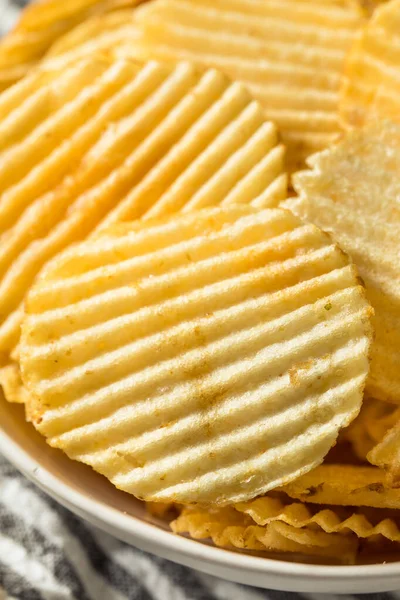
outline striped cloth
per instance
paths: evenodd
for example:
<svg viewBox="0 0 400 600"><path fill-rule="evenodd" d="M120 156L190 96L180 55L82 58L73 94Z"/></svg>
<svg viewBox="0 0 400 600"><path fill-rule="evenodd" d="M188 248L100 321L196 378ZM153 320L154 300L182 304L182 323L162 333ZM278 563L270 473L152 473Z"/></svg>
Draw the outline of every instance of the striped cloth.
<svg viewBox="0 0 400 600"><path fill-rule="evenodd" d="M135 549L94 528L81 520L49 498L18 473L9 463L0 457L0 600L202 600L339 600L345 596L310 595L260 590L227 582L186 568ZM17 18L19 11L24 4L24 0L0 0L0 35L8 30ZM363 600L394 600L399 594L363 595Z"/></svg>

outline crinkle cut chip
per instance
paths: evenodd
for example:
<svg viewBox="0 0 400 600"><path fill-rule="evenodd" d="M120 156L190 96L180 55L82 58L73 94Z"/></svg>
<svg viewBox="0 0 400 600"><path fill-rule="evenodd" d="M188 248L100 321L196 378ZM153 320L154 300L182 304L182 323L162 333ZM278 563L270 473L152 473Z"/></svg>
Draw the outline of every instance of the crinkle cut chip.
<svg viewBox="0 0 400 600"><path fill-rule="evenodd" d="M28 296L20 352L24 383L32 395L32 411L37 428L48 438L49 443L107 476L117 487L146 500L155 501L230 503L255 496L299 476L321 462L335 441L339 430L359 413L368 370L371 333L370 309L352 264L327 235L282 209L257 209L238 205L194 212L164 220L120 224L56 257L45 269Z"/></svg>
<svg viewBox="0 0 400 600"><path fill-rule="evenodd" d="M310 221L331 235L354 262L365 285L367 296L375 311L374 324L375 334L371 357L371 370L367 385L368 396L399 405L400 401L400 217L400 180L398 176L400 169L400 125L386 121L372 124L363 129L350 132L336 145L310 158L309 162L310 170L297 173L293 179L298 198L289 199L284 205L295 212L300 218Z"/></svg>

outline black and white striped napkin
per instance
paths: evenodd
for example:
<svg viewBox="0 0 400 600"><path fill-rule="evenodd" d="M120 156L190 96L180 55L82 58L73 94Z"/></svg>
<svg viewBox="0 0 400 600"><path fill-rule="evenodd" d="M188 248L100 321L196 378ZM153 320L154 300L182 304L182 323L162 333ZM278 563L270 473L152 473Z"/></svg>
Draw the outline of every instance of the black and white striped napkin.
<svg viewBox="0 0 400 600"><path fill-rule="evenodd" d="M346 597L266 591L230 583L183 567L133 548L90 526L48 497L16 471L7 461L0 457L0 600L223 600L324 600L338 600ZM12 26L25 2L21 0L0 0L0 36ZM400 593L364 595L363 600L400 600ZM58 0L68 2L73 0Z"/></svg>

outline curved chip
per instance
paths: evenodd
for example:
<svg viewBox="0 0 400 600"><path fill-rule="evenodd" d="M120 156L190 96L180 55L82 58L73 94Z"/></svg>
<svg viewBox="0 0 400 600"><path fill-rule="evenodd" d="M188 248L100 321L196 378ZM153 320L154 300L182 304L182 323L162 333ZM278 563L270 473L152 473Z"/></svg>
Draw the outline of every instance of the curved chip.
<svg viewBox="0 0 400 600"><path fill-rule="evenodd" d="M339 132L337 112L338 95L345 55L363 21L362 10L353 0L326 0L322 2L310 2L306 0L175 0L155 0L138 10L138 26L142 34L135 42L135 52L139 51L143 57L164 60L189 60L198 64L216 67L233 78L243 82L264 108L266 115L277 123L288 149L291 171L300 167L307 156L329 145Z"/></svg>
<svg viewBox="0 0 400 600"><path fill-rule="evenodd" d="M279 491L284 492L291 497L308 503L340 505L345 506L359 506L396 509L400 508L400 490L393 488L386 477L385 472L378 468L348 465L321 465L300 478L280 488Z"/></svg>
<svg viewBox="0 0 400 600"><path fill-rule="evenodd" d="M235 505L236 510L250 517L258 526L265 526L275 522L282 522L296 528L308 527L314 530L321 530L328 533L354 533L360 538L369 538L379 535L393 542L400 542L400 530L398 525L392 518L384 518L373 524L362 512L356 513L349 509L345 509L348 514L344 515L332 509L318 507L315 512L311 507L301 503L292 503L289 499L286 503L278 498L272 498L265 496L249 502Z"/></svg>
<svg viewBox="0 0 400 600"><path fill-rule="evenodd" d="M364 400L362 408L357 418L342 433L343 437L350 442L357 457L362 460L367 461L367 455L384 437L389 430L400 420L400 408L394 405L374 399L368 398Z"/></svg>
<svg viewBox="0 0 400 600"><path fill-rule="evenodd" d="M196 212L165 221L119 225L101 236L68 250L48 265L29 295L20 348L23 381L32 395L37 428L55 446L106 475L117 487L150 501L209 502L224 504L252 497L287 481L319 464L335 441L339 429L349 423L359 411L368 369L368 352L370 341L370 308L347 257L322 232L280 209L258 210L240 205Z"/></svg>
<svg viewBox="0 0 400 600"><path fill-rule="evenodd" d="M166 521L171 521L172 515L177 512L177 506L173 503L150 502L146 502L146 512L152 517Z"/></svg>
<svg viewBox="0 0 400 600"><path fill-rule="evenodd" d="M2 238L0 261L0 364L5 364L13 347L18 343L25 294L43 264L56 253L74 241L84 238L96 228L125 219L143 218L220 203L276 204L285 197L287 184L284 162L284 148L279 142L276 127L266 120L261 108L240 84L232 83L216 70L200 71L186 62L170 67L154 62L144 64L101 54L77 62L59 73L56 66L48 65L0 95L0 142L1 158L0 181L0 227Z"/></svg>
<svg viewBox="0 0 400 600"><path fill-rule="evenodd" d="M368 17L370 17L378 7L385 3L389 1L390 0L358 0L358 1L362 8L365 12Z"/></svg>
<svg viewBox="0 0 400 600"><path fill-rule="evenodd" d="M179 516L171 524L171 528L175 533L188 534L194 539L211 539L216 546L227 548L236 548L244 550L290 553L335 559L346 564L354 564L358 546L357 539L351 535L344 535L330 534L305 528L299 529L278 521L272 522L265 526L259 526L254 524L232 508L213 509L185 508Z"/></svg>
<svg viewBox="0 0 400 600"><path fill-rule="evenodd" d="M100 51L114 51L120 55L126 56L130 54L135 58L135 40L139 34L136 24L136 9L125 9L94 17L86 20L80 25L59 39L45 56L47 62L61 69L83 57L92 55ZM122 45L124 50L119 50Z"/></svg>
<svg viewBox="0 0 400 600"><path fill-rule="evenodd" d="M0 384L2 387L4 395L9 402L20 403L24 403L27 401L29 396L28 392L22 383L19 364L14 362L0 368Z"/></svg>
<svg viewBox="0 0 400 600"><path fill-rule="evenodd" d="M354 44L346 60L345 75L340 96L340 113L343 124L348 127L361 126L372 119L381 118L390 118L399 122L400 97L400 0L392 0L377 8L373 15Z"/></svg>
<svg viewBox="0 0 400 600"><path fill-rule="evenodd" d="M367 456L368 461L372 464L376 465L384 469L387 473L392 486L396 487L400 487L400 418L399 409L396 413L397 420L395 424L375 446L370 451Z"/></svg>
<svg viewBox="0 0 400 600"><path fill-rule="evenodd" d="M310 221L331 234L354 261L365 284L367 296L375 310L375 339L372 348L371 371L366 390L373 398L400 404L400 277L400 180L398 176L400 169L400 126L386 122L372 125L367 128L349 133L340 143L310 159L309 164L312 170L297 173L292 180L300 198L290 199L285 205L301 217Z"/></svg>
<svg viewBox="0 0 400 600"><path fill-rule="evenodd" d="M91 16L109 12L125 6L135 6L142 0L40 0L33 3L23 10L16 26L10 33L0 40L0 91L10 86L29 73L57 39Z"/></svg>

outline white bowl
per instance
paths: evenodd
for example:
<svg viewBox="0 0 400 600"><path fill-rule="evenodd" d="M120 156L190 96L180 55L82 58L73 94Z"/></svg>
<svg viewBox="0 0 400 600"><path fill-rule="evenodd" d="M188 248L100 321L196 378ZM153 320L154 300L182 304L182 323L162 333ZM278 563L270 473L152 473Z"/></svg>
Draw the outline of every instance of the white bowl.
<svg viewBox="0 0 400 600"><path fill-rule="evenodd" d="M164 523L150 522L145 512L143 504L131 496L115 489L106 479L95 473L89 468L70 460L59 451L50 448L32 426L26 423L22 407L6 403L1 395L0 400L0 452L32 481L60 503L81 517L118 538L144 550L193 568L240 583L286 591L339 593L366 593L388 591L400 588L400 563L348 566L333 566L309 564L289 561L285 558L263 558L216 548L210 545L177 536L167 530Z"/></svg>

